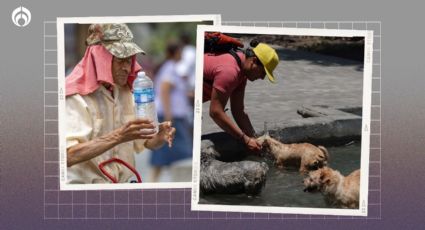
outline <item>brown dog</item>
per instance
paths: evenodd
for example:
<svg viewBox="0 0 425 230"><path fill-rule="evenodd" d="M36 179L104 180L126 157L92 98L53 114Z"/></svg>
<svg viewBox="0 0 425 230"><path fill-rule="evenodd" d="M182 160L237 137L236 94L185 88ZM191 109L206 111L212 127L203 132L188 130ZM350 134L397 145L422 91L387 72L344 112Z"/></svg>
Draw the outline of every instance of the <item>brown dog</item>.
<svg viewBox="0 0 425 230"><path fill-rule="evenodd" d="M256 139L262 145L263 149L272 154L276 161L276 165L280 168L291 165L300 165L299 171L302 173L306 173L311 170L316 170L323 167L327 165L327 161L329 158L328 152L325 147L321 146L315 146L311 144L307 143L291 144L284 144L273 138L268 135L264 135Z"/></svg>
<svg viewBox="0 0 425 230"><path fill-rule="evenodd" d="M360 177L360 170L356 170L352 172L352 173L345 177L341 175L339 171L334 170L328 167L325 167L318 170L310 172L308 177L304 179L303 183L305 187L304 192L313 192L320 191L325 197L326 202L332 206L336 207L345 208L359 208L359 199Z"/></svg>

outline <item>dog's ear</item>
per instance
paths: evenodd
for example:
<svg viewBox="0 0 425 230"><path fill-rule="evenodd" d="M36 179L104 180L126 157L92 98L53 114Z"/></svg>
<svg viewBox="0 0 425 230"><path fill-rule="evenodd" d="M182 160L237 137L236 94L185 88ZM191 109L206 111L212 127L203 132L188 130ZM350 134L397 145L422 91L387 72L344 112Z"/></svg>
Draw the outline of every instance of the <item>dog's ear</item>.
<svg viewBox="0 0 425 230"><path fill-rule="evenodd" d="M327 160L329 160L329 154L328 150L324 147L322 146L318 146L318 147L322 152L324 155L319 157L326 159Z"/></svg>
<svg viewBox="0 0 425 230"><path fill-rule="evenodd" d="M264 138L262 142L262 147L265 147L269 145L269 140L266 138Z"/></svg>
<svg viewBox="0 0 425 230"><path fill-rule="evenodd" d="M326 168L319 169L320 171L320 181L323 182L324 182L324 181L327 177L327 175Z"/></svg>
<svg viewBox="0 0 425 230"><path fill-rule="evenodd" d="M320 178L320 183L324 184L328 184L330 181L330 179L326 177L324 173L321 173Z"/></svg>
<svg viewBox="0 0 425 230"><path fill-rule="evenodd" d="M329 178L326 178L323 182L324 184L329 185L331 181Z"/></svg>
<svg viewBox="0 0 425 230"><path fill-rule="evenodd" d="M323 168L321 169L321 173L320 178L321 182L327 185L331 182L329 170L326 166L325 168Z"/></svg>

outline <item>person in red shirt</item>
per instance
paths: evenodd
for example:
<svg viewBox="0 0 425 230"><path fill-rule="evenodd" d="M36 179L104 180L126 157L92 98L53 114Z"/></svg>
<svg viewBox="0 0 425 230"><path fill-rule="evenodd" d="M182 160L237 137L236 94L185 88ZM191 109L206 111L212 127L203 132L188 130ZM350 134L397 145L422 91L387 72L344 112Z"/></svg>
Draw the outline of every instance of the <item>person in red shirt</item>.
<svg viewBox="0 0 425 230"><path fill-rule="evenodd" d="M240 65L234 56L229 53L219 53L221 54L207 53L204 54L203 84L203 102L210 101L209 114L216 124L226 132L245 143L249 150L256 152L261 150L261 145L255 140L255 131L248 116L244 110L244 97L247 80L252 81L259 79L264 79L266 75L271 82L275 81L273 71L279 63L279 59L275 50L266 44L253 40L250 45L253 48L249 48L242 52L236 52L240 59ZM230 98L230 104L231 112L236 124L225 114L225 107Z"/></svg>

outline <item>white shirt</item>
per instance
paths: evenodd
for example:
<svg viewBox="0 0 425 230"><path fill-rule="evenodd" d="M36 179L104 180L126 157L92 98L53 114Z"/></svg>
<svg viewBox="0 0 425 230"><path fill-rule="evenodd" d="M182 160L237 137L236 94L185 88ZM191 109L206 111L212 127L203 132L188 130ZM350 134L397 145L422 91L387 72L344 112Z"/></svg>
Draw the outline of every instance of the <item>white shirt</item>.
<svg viewBox="0 0 425 230"><path fill-rule="evenodd" d="M196 63L196 50L195 46L191 45L187 45L183 48L182 52L181 59L178 63L176 69L177 73L182 77L187 77L187 84L188 90L194 90L195 88L195 81L196 75L195 71Z"/></svg>
<svg viewBox="0 0 425 230"><path fill-rule="evenodd" d="M189 105L187 96L186 92L186 87L184 79L177 74L176 69L176 62L171 60L167 60L161 67L155 79L155 104L158 114L164 115L164 110L161 99L161 94L160 89L162 83L167 82L173 86L171 90L170 98L171 102L171 112L173 117L180 117L178 118L186 117L189 110Z"/></svg>
<svg viewBox="0 0 425 230"><path fill-rule="evenodd" d="M133 96L128 87L114 87L114 93L115 97L113 99L110 93L104 86L100 86L96 91L86 96L82 96L77 94L66 97L66 148L89 141L106 134L122 126L127 122L135 119ZM67 168L68 183L109 183L111 182L100 170L98 166L101 162L108 160L113 157L121 159L133 166L135 165L134 153L143 151L144 147L144 140L138 140L120 144L100 155L87 161L79 163ZM105 170L120 182L127 182L134 174L123 165L116 163L106 165Z"/></svg>

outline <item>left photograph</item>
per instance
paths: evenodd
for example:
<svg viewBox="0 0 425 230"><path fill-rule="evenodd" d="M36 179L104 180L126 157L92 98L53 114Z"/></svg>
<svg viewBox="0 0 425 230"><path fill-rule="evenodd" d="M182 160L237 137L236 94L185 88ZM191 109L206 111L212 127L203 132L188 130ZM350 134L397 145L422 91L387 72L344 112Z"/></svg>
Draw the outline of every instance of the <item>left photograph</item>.
<svg viewBox="0 0 425 230"><path fill-rule="evenodd" d="M59 125L60 167L60 184L62 190L153 188L178 188L189 187L192 176L193 107L195 79L195 45L197 25L217 25L220 21L220 15L190 15L182 16L126 17L102 18L57 18L58 42Z"/></svg>

